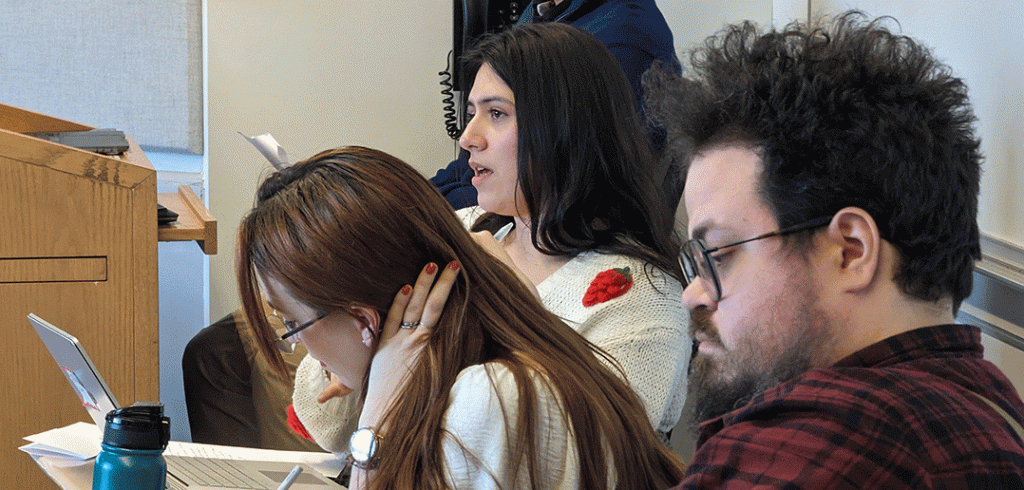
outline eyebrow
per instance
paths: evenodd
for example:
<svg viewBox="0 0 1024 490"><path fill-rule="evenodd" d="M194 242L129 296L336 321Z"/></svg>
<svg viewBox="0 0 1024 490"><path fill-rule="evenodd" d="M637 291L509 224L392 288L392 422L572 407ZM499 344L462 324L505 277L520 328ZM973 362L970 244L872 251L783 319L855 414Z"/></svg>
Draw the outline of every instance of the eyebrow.
<svg viewBox="0 0 1024 490"><path fill-rule="evenodd" d="M713 220L709 220L711 221L706 221L695 227L690 237L691 239L704 240L708 232L716 226Z"/></svg>
<svg viewBox="0 0 1024 490"><path fill-rule="evenodd" d="M499 96L490 96L482 99L478 101L479 105L483 105L496 102L514 105L512 101L506 98ZM467 105L475 107L476 103L475 105L472 101L467 101Z"/></svg>

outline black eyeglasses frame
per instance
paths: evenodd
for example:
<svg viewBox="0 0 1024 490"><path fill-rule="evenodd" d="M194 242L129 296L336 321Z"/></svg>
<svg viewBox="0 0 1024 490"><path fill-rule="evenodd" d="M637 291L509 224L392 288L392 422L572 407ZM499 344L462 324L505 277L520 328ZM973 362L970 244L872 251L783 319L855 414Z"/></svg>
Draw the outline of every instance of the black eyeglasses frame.
<svg viewBox="0 0 1024 490"><path fill-rule="evenodd" d="M301 331L311 326L317 322L329 315L326 313L319 313L316 317L296 327L288 329L287 331L280 336L280 340L286 340L290 337L295 335ZM286 327L288 322L284 322Z"/></svg>
<svg viewBox="0 0 1024 490"><path fill-rule="evenodd" d="M722 292L720 281L711 254L717 251L762 239L793 234L818 228L829 224L833 216L823 216L782 229L713 248L707 249L702 239L691 239L684 243L679 252L678 259L686 280L685 288L698 277L702 277L713 285L714 289L711 299L716 302L720 300ZM701 268L694 253L693 248L700 252L707 273L711 277L703 277L701 273Z"/></svg>

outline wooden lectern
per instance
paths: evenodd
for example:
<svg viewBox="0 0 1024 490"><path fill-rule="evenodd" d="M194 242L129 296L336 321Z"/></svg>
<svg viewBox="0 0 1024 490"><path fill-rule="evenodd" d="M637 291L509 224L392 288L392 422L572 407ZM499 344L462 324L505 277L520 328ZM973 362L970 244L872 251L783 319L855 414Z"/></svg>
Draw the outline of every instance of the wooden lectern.
<svg viewBox="0 0 1024 490"><path fill-rule="evenodd" d="M0 104L0 322L6 345L0 379L2 441L0 445L0 463L8 488L52 488L56 487L26 454L18 450L26 436L80 421L92 421L25 317L33 312L80 339L121 404L159 400L157 217L156 173L137 144L129 138L130 148L125 154L109 156L83 151L29 136L22 133L89 130L93 128ZM206 244L216 251L216 241Z"/></svg>

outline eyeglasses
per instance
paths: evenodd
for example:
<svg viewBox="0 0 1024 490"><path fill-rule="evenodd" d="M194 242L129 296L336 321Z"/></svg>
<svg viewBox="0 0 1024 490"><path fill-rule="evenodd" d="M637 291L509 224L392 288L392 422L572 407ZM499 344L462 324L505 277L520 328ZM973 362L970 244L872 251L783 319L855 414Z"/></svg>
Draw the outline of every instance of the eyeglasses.
<svg viewBox="0 0 1024 490"><path fill-rule="evenodd" d="M283 322L287 330L285 333L280 336L280 340L285 340L295 335L301 331L311 326L328 315L327 313L322 313L311 320L295 327L295 321L287 320Z"/></svg>
<svg viewBox="0 0 1024 490"><path fill-rule="evenodd" d="M684 272L687 286L698 277L714 288L710 291L711 300L716 302L721 299L721 286L715 266L715 259L710 255L717 251L750 242L767 238L787 235L809 230L827 225L833 218L829 216L815 219L782 229L718 247L707 249L701 239L692 239L684 243L679 254L678 260Z"/></svg>

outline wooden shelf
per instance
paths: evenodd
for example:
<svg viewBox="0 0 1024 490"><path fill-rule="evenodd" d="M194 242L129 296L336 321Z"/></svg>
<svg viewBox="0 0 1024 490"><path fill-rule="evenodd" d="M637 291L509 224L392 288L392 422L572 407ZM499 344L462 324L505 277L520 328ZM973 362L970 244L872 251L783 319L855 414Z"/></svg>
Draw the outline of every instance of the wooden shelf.
<svg viewBox="0 0 1024 490"><path fill-rule="evenodd" d="M206 255L213 255L217 253L217 233L216 220L206 208L192 189L187 185L179 185L177 193L161 193L157 195L158 202L170 210L178 214L177 221L158 227L158 241L184 241L195 240Z"/></svg>

